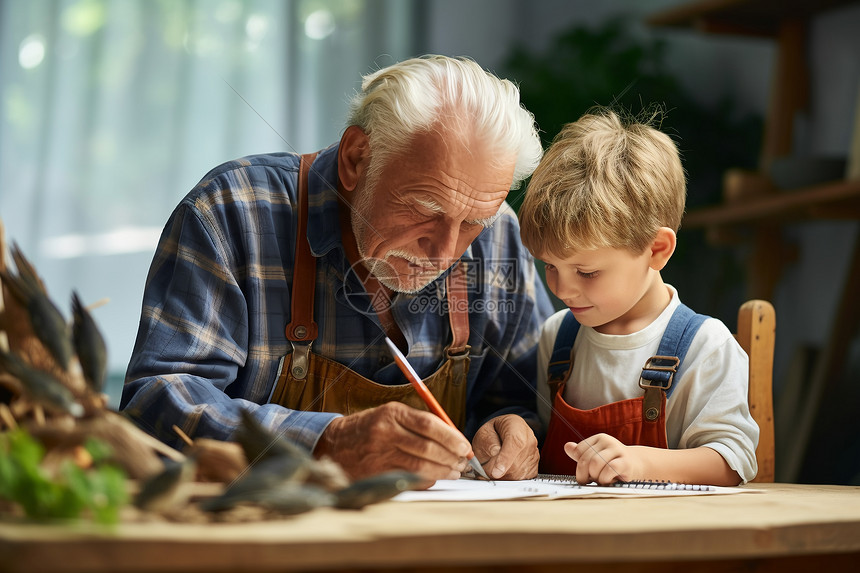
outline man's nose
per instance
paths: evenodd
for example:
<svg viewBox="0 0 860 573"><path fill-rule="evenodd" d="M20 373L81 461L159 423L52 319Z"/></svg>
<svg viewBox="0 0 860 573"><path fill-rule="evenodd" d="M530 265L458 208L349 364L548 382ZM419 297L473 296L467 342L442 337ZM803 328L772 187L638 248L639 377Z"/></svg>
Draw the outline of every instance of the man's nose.
<svg viewBox="0 0 860 573"><path fill-rule="evenodd" d="M458 256L457 249L460 232L459 225L444 223L436 225L430 235L419 240L419 244L422 250L432 261L434 265L441 269L445 269L449 267Z"/></svg>

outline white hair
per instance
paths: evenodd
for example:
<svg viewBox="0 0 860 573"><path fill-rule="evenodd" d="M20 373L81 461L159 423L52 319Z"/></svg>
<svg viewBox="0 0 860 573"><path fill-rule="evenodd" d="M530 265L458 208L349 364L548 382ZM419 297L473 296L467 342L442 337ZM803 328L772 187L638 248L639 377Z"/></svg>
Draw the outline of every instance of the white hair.
<svg viewBox="0 0 860 573"><path fill-rule="evenodd" d="M368 135L372 157L368 177L382 168L391 155L402 150L416 133L428 131L438 124L449 126L447 121L453 119L466 130L464 134L486 143L504 161L516 156L512 188L516 187L536 169L543 152L533 115L520 104L518 87L513 83L487 72L471 59L462 57L454 58L438 55L428 55L403 61L364 76L361 89L351 100L347 125L359 127Z"/></svg>

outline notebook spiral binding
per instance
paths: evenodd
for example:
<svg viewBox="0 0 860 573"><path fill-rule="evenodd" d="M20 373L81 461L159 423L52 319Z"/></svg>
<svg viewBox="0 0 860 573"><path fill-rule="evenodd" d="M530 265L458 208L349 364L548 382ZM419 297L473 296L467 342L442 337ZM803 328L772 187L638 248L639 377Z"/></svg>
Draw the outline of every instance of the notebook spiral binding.
<svg viewBox="0 0 860 573"><path fill-rule="evenodd" d="M665 490L680 491L714 491L714 487L709 485L680 483L663 480L637 480L639 481L619 482L615 482L606 487ZM590 484L578 484L574 476L559 474L538 474L536 480L541 481L565 484L580 487L586 487Z"/></svg>

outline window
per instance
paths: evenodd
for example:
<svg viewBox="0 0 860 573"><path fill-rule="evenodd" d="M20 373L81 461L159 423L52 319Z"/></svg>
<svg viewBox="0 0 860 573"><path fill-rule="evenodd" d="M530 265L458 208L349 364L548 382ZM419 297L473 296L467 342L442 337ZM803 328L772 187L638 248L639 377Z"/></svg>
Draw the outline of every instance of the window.
<svg viewBox="0 0 860 573"><path fill-rule="evenodd" d="M77 290L86 305L107 298L110 302L92 311L109 344L110 395L115 405L136 332L145 277L161 230L174 206L209 170L222 162L249 154L276 151L314 151L336 141L342 129L347 99L358 85L361 74L411 55L412 3L391 0L0 0L0 212L7 242L15 241L38 268L54 301L69 316L70 291Z"/></svg>

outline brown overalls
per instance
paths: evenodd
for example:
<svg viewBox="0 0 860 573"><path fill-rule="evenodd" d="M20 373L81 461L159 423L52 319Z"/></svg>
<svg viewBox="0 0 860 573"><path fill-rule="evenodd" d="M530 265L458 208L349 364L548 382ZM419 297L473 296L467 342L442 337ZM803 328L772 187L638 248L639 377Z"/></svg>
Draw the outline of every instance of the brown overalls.
<svg viewBox="0 0 860 573"><path fill-rule="evenodd" d="M394 385L383 385L370 380L335 361L310 352L311 346L318 333L314 316L314 293L316 282L316 260L311 252L307 237L308 197L308 172L316 154L302 155L298 185L298 223L291 303L291 322L286 327L286 336L293 346L292 352L286 359L270 401L290 409L348 414L375 407L390 401L398 401L419 409L428 409L410 384ZM446 279L449 314L453 340L446 350L447 358L444 365L423 381L461 431L465 426L467 378L469 363L469 346L468 295L466 289L465 275L457 265Z"/></svg>

